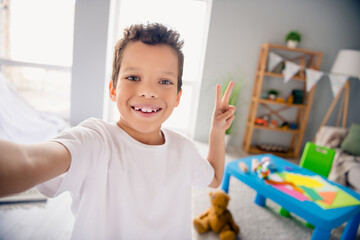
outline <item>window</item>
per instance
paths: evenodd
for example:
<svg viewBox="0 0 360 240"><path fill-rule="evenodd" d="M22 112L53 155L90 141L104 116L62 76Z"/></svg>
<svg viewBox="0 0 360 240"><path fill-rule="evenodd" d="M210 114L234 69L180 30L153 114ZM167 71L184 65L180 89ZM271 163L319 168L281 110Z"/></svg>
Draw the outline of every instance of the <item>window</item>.
<svg viewBox="0 0 360 240"><path fill-rule="evenodd" d="M74 16L75 0L34 0L30 1L24 0L1 0L0 17L0 61L1 71L16 88L21 96L31 104L36 110L60 113L66 116L70 113L70 90L71 74Z"/></svg>
<svg viewBox="0 0 360 240"><path fill-rule="evenodd" d="M202 70L207 34L207 30L209 23L210 5L211 1L189 0L185 1L179 0L168 1L164 0L149 1L143 0L121 0L119 13L118 28L119 32L117 34L119 39L122 35L122 30L129 25L138 23L157 22L167 25L178 31L185 42L183 49L185 58L183 78L183 93L179 107L175 109L172 115L164 124L165 127L176 129L188 135L192 135L195 124L200 87L202 75ZM119 114L114 103L111 119L118 120Z"/></svg>

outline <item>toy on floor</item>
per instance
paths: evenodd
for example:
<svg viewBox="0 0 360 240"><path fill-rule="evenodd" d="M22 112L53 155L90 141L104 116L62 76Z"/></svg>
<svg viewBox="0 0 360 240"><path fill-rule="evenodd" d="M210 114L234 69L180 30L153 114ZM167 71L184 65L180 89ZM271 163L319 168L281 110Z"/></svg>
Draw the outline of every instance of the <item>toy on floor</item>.
<svg viewBox="0 0 360 240"><path fill-rule="evenodd" d="M230 199L228 195L223 191L217 191L209 193L211 201L211 207L203 213L194 219L193 222L195 228L197 232L201 234L206 232L211 231L218 233L221 240L235 240L236 235L240 233L240 229L234 221L230 212L227 208L228 202Z"/></svg>

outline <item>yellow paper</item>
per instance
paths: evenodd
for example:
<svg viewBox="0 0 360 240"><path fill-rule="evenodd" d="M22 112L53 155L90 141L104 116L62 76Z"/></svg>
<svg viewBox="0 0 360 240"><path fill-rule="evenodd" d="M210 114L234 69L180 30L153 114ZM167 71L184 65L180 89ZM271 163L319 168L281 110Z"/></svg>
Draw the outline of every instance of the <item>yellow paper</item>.
<svg viewBox="0 0 360 240"><path fill-rule="evenodd" d="M318 180L313 178L310 176L300 175L302 174L285 173L287 174L284 174L286 181L290 182L298 186L304 186L310 188L321 188L324 184Z"/></svg>

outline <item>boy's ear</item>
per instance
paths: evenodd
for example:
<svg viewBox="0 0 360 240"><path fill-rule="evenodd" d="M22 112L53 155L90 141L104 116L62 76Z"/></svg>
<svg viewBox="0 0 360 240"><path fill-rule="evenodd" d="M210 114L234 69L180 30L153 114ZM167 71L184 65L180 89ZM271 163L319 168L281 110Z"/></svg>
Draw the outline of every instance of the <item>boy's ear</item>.
<svg viewBox="0 0 360 240"><path fill-rule="evenodd" d="M112 79L109 84L109 95L111 100L115 102L116 100L116 90L113 86L113 84Z"/></svg>
<svg viewBox="0 0 360 240"><path fill-rule="evenodd" d="M177 107L179 105L182 93L182 89L179 89L181 90L177 93L177 97L175 107Z"/></svg>

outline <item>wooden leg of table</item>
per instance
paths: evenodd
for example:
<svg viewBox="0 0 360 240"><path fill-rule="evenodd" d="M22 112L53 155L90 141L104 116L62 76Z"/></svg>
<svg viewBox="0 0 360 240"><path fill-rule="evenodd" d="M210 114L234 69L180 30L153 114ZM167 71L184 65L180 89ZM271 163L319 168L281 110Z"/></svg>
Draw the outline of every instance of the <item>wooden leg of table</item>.
<svg viewBox="0 0 360 240"><path fill-rule="evenodd" d="M358 214L348 221L341 237L341 240L350 239L355 239L360 222L360 213L358 213Z"/></svg>
<svg viewBox="0 0 360 240"><path fill-rule="evenodd" d="M263 206L263 208L266 204L266 198L262 195L259 193L258 192L255 199L255 203L259 205L259 206Z"/></svg>
<svg viewBox="0 0 360 240"><path fill-rule="evenodd" d="M312 238L310 239L315 240L329 240L331 231L329 230L319 229L321 228L315 227L314 231L313 232Z"/></svg>
<svg viewBox="0 0 360 240"><path fill-rule="evenodd" d="M226 172L226 169L225 171L222 182L222 187L221 185L222 190L223 190L227 193L228 193L229 187L230 176L231 176L230 174Z"/></svg>

